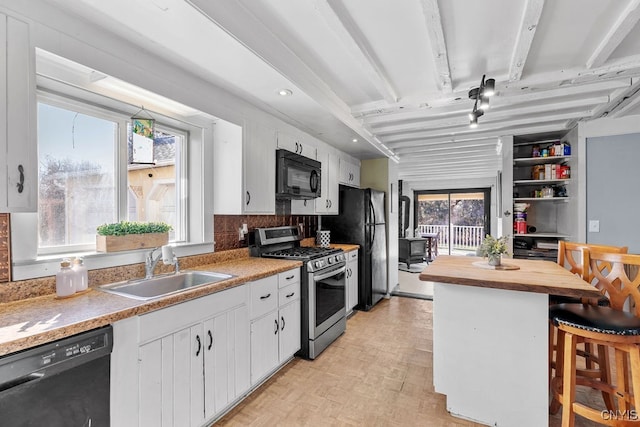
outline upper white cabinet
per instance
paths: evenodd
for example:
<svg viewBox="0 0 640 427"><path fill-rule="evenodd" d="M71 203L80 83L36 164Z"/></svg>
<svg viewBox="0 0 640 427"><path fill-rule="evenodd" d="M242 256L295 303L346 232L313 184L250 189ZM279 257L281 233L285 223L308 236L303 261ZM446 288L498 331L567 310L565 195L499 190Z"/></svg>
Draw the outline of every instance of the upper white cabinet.
<svg viewBox="0 0 640 427"><path fill-rule="evenodd" d="M339 162L339 183L342 184L354 187L360 187L360 164L345 157L340 157Z"/></svg>
<svg viewBox="0 0 640 427"><path fill-rule="evenodd" d="M321 163L321 197L315 200L315 210L317 214L339 214L339 199L338 201L339 191L338 177L339 169L339 159L337 155L332 152L318 149L318 159Z"/></svg>
<svg viewBox="0 0 640 427"><path fill-rule="evenodd" d="M6 158L0 159L0 212L35 212L37 208L37 180L36 157L37 150L36 131L35 58L34 50L31 44L28 24L10 17L0 14L0 45L7 48L4 52L0 52L0 130L0 152L6 153Z"/></svg>
<svg viewBox="0 0 640 427"><path fill-rule="evenodd" d="M214 214L275 214L275 155L276 143L273 130L267 127L253 123L248 124L243 127L219 119L214 125Z"/></svg>
<svg viewBox="0 0 640 427"><path fill-rule="evenodd" d="M312 159L317 159L317 150L315 146L307 141L299 137L280 132L277 132L276 136L277 142L277 147L281 149L285 149L292 152L299 154Z"/></svg>

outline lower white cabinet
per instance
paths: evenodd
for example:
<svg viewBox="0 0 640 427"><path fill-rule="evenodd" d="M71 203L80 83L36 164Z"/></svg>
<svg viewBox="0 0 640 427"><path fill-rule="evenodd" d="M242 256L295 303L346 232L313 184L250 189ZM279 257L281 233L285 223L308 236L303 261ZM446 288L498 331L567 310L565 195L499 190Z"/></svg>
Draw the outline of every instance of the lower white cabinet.
<svg viewBox="0 0 640 427"><path fill-rule="evenodd" d="M347 260L346 269L346 312L350 314L358 303L358 250L353 250L346 253Z"/></svg>
<svg viewBox="0 0 640 427"><path fill-rule="evenodd" d="M251 386L256 385L262 381L296 353L300 348L301 331L300 326L300 269L295 269L279 274L277 278L270 277L249 283L250 288L251 326Z"/></svg>
<svg viewBox="0 0 640 427"><path fill-rule="evenodd" d="M200 426L226 409L229 404L249 390L249 318L245 286L235 288L158 311L140 317L140 334L142 343L139 347L139 426ZM183 326L163 335L160 331L163 327L168 328L182 321ZM213 314L202 315L208 311Z"/></svg>

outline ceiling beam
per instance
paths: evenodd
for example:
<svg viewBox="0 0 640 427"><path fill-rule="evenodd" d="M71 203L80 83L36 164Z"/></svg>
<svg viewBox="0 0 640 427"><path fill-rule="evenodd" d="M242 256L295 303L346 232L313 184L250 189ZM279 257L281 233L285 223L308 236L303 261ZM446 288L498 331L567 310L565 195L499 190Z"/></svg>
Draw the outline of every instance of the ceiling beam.
<svg viewBox="0 0 640 427"><path fill-rule="evenodd" d="M501 129L484 129L471 135L460 135L440 136L429 138L419 139L411 141L393 142L388 142L387 145L393 150L404 148L419 147L425 144L434 143L449 143L468 142L478 140L483 140L492 138L497 139L506 135L511 135L515 136L520 135L562 131L566 130L564 125L565 121L561 120L556 122L530 126Z"/></svg>
<svg viewBox="0 0 640 427"><path fill-rule="evenodd" d="M546 115L541 115L511 120L496 121L486 120L480 123L478 127L488 130L505 130L504 133L508 133L507 129L515 127L542 123L562 121L575 118L589 118L593 114L592 110L583 110L579 111L569 112L558 114L551 112ZM408 134L401 134L378 138L385 144L392 142L422 139L441 135L444 133L455 133L456 135L467 134L473 134L479 130L468 127L468 121L467 124L455 127L435 129L426 131L415 132ZM491 116L482 116L489 120Z"/></svg>
<svg viewBox="0 0 640 427"><path fill-rule="evenodd" d="M185 0L192 6L219 27L291 82L315 101L346 126L352 130L383 155L389 157L395 154L383 147L380 141L366 130L359 121L351 115L350 107L328 87L326 83L299 57L281 40L257 17L248 10L238 0L221 2L202 0Z"/></svg>
<svg viewBox="0 0 640 427"><path fill-rule="evenodd" d="M343 43L346 49L350 52L370 81L376 88L381 96L386 102L393 103L398 102L398 96L380 61L375 54L372 48L342 3L334 0L315 0L316 8L328 26Z"/></svg>
<svg viewBox="0 0 640 427"><path fill-rule="evenodd" d="M524 79L519 82L505 84L500 87L497 96L492 98L492 105L513 104L541 99L606 91L629 86L631 77L627 76L620 76L614 78L568 83L571 79L576 78L579 74L562 75L563 73L552 72L542 74ZM388 108L383 107L379 102L367 103L351 107L352 114L369 124L387 121L402 120L406 118L413 118L417 112L426 112L444 109L455 109L460 107L469 108L468 88L445 96L441 94L431 94L426 98L421 95L416 98L406 97L394 105L385 104ZM624 69L623 64L617 66L603 67L602 73L617 72ZM640 54L632 63L638 68L638 75L640 75ZM429 99L428 103L424 103L424 99Z"/></svg>
<svg viewBox="0 0 640 427"><path fill-rule="evenodd" d="M621 14L586 62L586 68L600 67L609 57L612 53L627 36L640 19L640 0L631 0Z"/></svg>
<svg viewBox="0 0 640 427"><path fill-rule="evenodd" d="M519 32L516 41L511 58L508 80L512 82L520 80L540 19L545 0L527 0L524 9L523 15L520 24Z"/></svg>
<svg viewBox="0 0 640 427"><path fill-rule="evenodd" d="M520 116L525 116L533 114L544 113L552 111L557 112L574 108L583 108L609 102L609 96L594 96L594 97L544 104L536 105L514 109L506 109L498 110L490 109L485 116L493 121L503 119L514 118ZM468 124L467 113L471 111L467 110L463 114L457 113L455 117L435 120L429 120L429 117L424 117L422 121L394 125L380 126L372 129L376 135L381 136L390 134L415 131L436 127L442 127Z"/></svg>
<svg viewBox="0 0 640 427"><path fill-rule="evenodd" d="M443 151L447 152L452 151L458 152L458 150L465 151L463 150L482 149L486 150L490 147L495 147L498 142L494 137L488 140L479 139L463 143L449 143L431 144L429 143L414 147L396 149L395 152L401 159L406 155L422 155L422 153L435 153Z"/></svg>
<svg viewBox="0 0 640 427"><path fill-rule="evenodd" d="M625 115L630 110L634 109L640 102L640 78L633 79L633 83L630 89L621 94L617 99L613 101L608 105L609 109L605 112L608 117L620 117Z"/></svg>
<svg viewBox="0 0 640 427"><path fill-rule="evenodd" d="M441 17L437 0L421 0L421 4L425 20L425 24L429 35L429 39L439 86L444 93L452 93L452 85L451 74L448 57Z"/></svg>

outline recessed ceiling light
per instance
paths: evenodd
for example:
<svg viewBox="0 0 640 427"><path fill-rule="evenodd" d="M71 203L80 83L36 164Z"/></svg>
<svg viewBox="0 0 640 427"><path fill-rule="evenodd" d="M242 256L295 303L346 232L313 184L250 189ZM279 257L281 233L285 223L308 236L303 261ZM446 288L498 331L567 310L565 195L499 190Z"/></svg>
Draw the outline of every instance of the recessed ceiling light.
<svg viewBox="0 0 640 427"><path fill-rule="evenodd" d="M290 96L292 95L292 91L288 89L280 89L279 91L278 89L278 94L282 96Z"/></svg>
<svg viewBox="0 0 640 427"><path fill-rule="evenodd" d="M353 138L352 141L353 142L355 143L359 141L358 140L357 138Z"/></svg>

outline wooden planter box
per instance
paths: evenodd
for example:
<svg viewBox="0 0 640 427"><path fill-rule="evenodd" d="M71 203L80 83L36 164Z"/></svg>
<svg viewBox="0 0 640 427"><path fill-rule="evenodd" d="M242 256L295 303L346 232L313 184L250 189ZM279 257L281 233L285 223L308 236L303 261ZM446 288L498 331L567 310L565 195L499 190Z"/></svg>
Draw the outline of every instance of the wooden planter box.
<svg viewBox="0 0 640 427"><path fill-rule="evenodd" d="M99 252L110 252L131 250L147 248L153 248L162 246L168 244L168 233L148 233L144 234L132 234L120 236L110 236L96 235L96 250Z"/></svg>

